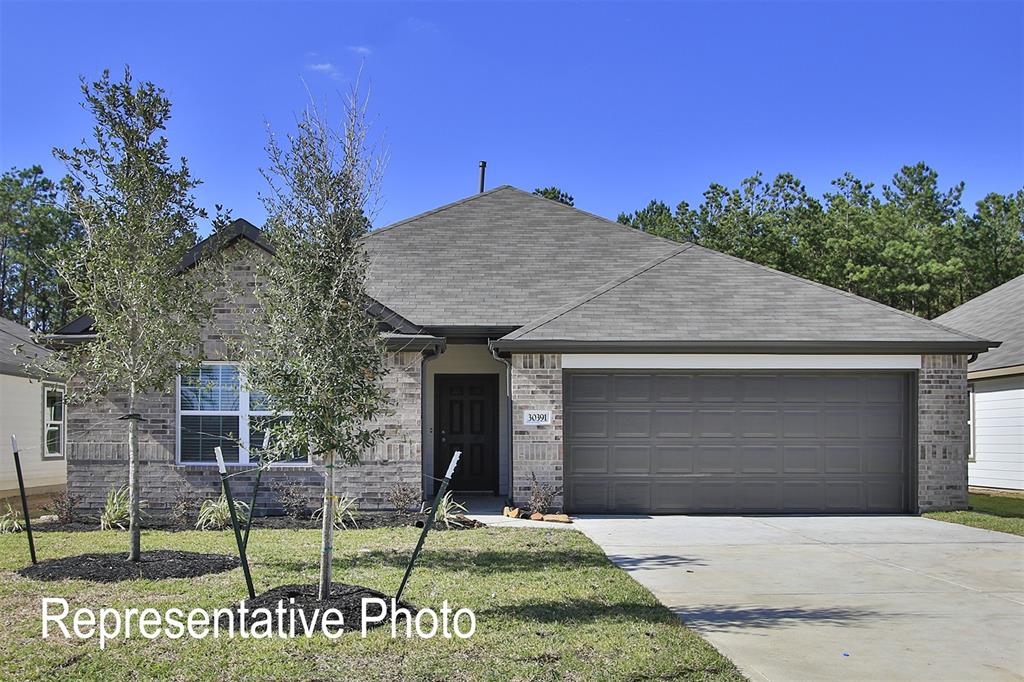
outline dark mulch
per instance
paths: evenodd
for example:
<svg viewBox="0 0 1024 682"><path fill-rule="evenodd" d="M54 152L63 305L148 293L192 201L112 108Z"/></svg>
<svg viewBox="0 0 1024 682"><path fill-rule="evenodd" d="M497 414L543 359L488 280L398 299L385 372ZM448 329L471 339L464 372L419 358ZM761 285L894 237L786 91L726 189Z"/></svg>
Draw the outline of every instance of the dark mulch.
<svg viewBox="0 0 1024 682"><path fill-rule="evenodd" d="M50 581L77 579L103 583L112 583L126 580L147 579L188 578L229 571L241 565L237 557L232 556L169 550L154 550L143 553L140 562L129 561L124 553L87 554L56 559L48 559L18 570L19 575L37 580Z"/></svg>
<svg viewBox="0 0 1024 682"><path fill-rule="evenodd" d="M314 585L299 585L295 584L279 586L243 602L248 612L246 625L252 624L252 611L258 608L266 608L277 618L276 611L280 602L285 610L284 623L291 622L290 612L295 612L296 630L301 622L298 614L302 612L311 629L319 628L320 616L329 609L336 609L342 613L345 632L360 631L362 624L362 599L367 598L383 598L387 609L391 609L391 596L366 587L333 582L330 597L322 602L318 598L318 588ZM408 609L413 616L418 612L417 608L405 602L399 602L398 607ZM379 605L368 605L368 614L375 617L379 612ZM390 617L379 623L374 622L368 623L368 629L390 623ZM237 605L232 605L236 626L239 622ZM226 627L230 618L226 615L220 619L221 627ZM399 624L404 626L404 616L400 616Z"/></svg>

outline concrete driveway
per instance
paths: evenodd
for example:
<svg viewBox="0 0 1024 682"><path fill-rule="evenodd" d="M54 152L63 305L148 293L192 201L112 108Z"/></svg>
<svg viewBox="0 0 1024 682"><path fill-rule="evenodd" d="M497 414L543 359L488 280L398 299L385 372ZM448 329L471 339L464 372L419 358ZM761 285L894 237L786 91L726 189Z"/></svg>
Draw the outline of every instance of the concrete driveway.
<svg viewBox="0 0 1024 682"><path fill-rule="evenodd" d="M602 547L610 557L755 680L1024 680L1024 538L916 517L603 517L579 517L575 526Z"/></svg>

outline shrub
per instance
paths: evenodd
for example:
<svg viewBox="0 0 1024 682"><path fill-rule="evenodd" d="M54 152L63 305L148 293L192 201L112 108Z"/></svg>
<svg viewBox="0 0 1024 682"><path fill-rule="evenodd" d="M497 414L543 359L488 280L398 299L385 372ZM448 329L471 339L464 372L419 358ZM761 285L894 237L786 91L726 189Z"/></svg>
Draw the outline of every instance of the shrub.
<svg viewBox="0 0 1024 682"><path fill-rule="evenodd" d="M202 502L197 517L196 528L202 530L222 530L231 527L230 507L223 493L215 500L207 499ZM248 516L249 505L244 502L235 500L234 505L239 524L244 523Z"/></svg>
<svg viewBox="0 0 1024 682"><path fill-rule="evenodd" d="M408 513L418 507L421 502L421 496L419 491L412 486L404 484L397 484L390 489L387 495L387 500L389 505L401 513Z"/></svg>
<svg viewBox="0 0 1024 682"><path fill-rule="evenodd" d="M18 515L11 506L9 502L6 502L6 512L0 516L0 534L16 533L22 531L23 528Z"/></svg>
<svg viewBox="0 0 1024 682"><path fill-rule="evenodd" d="M271 487L277 495L279 502L288 516L296 520L306 518L308 514L307 494L305 486L301 483L297 481L291 481L287 482L275 482Z"/></svg>
<svg viewBox="0 0 1024 682"><path fill-rule="evenodd" d="M53 495L50 504L44 509L56 515L60 524L69 524L73 522L75 517L75 508L78 501L76 497L71 494L66 489Z"/></svg>
<svg viewBox="0 0 1024 682"><path fill-rule="evenodd" d="M193 487L180 475L170 513L172 519L176 524L184 526L190 525L193 519L197 518L200 505L199 500Z"/></svg>
<svg viewBox="0 0 1024 682"><path fill-rule="evenodd" d="M463 527L467 525L462 519L467 510L465 506L459 503L454 500L452 491L448 491L442 498L438 506L435 519L435 523L439 523L444 525L446 529L450 529L452 526ZM433 511L425 506L421 508L421 512L428 515Z"/></svg>
<svg viewBox="0 0 1024 682"><path fill-rule="evenodd" d="M342 496L335 502L333 524L335 529L340 530L348 529L349 524L354 528L358 527L357 521L358 515L358 498L352 497ZM322 522L324 510L322 507L313 513L312 519Z"/></svg>
<svg viewBox="0 0 1024 682"><path fill-rule="evenodd" d="M531 472L532 486L528 507L531 513L537 513L544 514L552 511L554 499L562 490L549 484L538 481L534 473Z"/></svg>
<svg viewBox="0 0 1024 682"><path fill-rule="evenodd" d="M111 530L115 529L127 530L130 522L130 497L128 485L120 488L111 488L107 496L104 507L100 516L100 526L102 530Z"/></svg>

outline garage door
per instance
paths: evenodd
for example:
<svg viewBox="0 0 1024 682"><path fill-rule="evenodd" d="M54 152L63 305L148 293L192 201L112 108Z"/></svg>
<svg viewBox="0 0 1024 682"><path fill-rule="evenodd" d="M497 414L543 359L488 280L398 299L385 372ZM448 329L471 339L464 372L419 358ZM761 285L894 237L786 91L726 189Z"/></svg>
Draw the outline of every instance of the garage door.
<svg viewBox="0 0 1024 682"><path fill-rule="evenodd" d="M572 512L677 513L708 512L742 513L901 512L909 507L909 376L904 373L838 373L612 372L606 371L565 371L565 505Z"/></svg>

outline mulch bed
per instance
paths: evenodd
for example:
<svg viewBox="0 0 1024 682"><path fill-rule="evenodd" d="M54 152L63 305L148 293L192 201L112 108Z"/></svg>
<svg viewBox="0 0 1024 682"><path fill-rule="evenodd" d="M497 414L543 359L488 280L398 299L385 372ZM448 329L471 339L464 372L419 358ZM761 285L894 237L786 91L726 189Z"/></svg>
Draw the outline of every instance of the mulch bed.
<svg viewBox="0 0 1024 682"><path fill-rule="evenodd" d="M232 556L169 550L144 551L139 562L129 561L125 552L87 554L56 559L48 559L21 569L17 572L25 577L43 581L53 581L76 579L104 583L113 583L127 580L148 579L187 578L228 571L240 566L239 559Z"/></svg>
<svg viewBox="0 0 1024 682"><path fill-rule="evenodd" d="M395 512L359 512L355 529L422 527L424 515L418 513L406 514ZM288 516L256 516L253 522L253 528L287 529L319 529L321 525L320 521L309 518L296 518ZM77 521L67 524L50 521L33 523L33 531L46 532L90 532L100 530L98 521ZM196 530L194 525L185 525L158 519L150 519L143 522L143 529L175 532ZM459 516L465 525L446 528L443 524L435 523L432 531L461 530L484 527L482 523L475 520Z"/></svg>
<svg viewBox="0 0 1024 682"><path fill-rule="evenodd" d="M258 608L267 608L275 617L279 602L283 602L285 622L290 622L290 612L295 612L295 623L301 623L299 615L301 611L312 629L318 629L321 615L329 609L337 609L343 615L345 632L360 631L362 624L362 599L367 598L378 598L384 600L389 610L392 596L361 586L333 582L329 599L319 601L317 585L293 584L276 587L253 598L244 600L244 605L248 609L247 624L252 622L252 611ZM408 609L414 617L418 608L405 602L399 602L399 607ZM390 623L390 616L381 622L368 622L368 629ZM371 605L369 615L376 616L380 609L375 605ZM236 626L238 622L238 605L232 605ZM221 627L227 627L229 619L225 614L220 621ZM404 624L404 618L400 618L400 624Z"/></svg>

